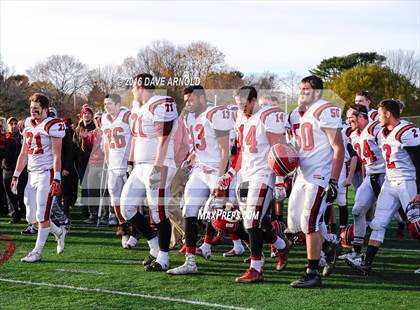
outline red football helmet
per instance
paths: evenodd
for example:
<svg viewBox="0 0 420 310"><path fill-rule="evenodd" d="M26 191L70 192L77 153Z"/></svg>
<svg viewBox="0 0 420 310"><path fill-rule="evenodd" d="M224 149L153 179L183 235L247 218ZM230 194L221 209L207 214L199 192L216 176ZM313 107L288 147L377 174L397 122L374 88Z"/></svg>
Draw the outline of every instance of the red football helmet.
<svg viewBox="0 0 420 310"><path fill-rule="evenodd" d="M240 224L240 220L241 218L239 209L234 206L230 201L227 201L224 206L224 208L214 208L211 217L211 223L214 228L218 231L224 231L229 234L234 233Z"/></svg>
<svg viewBox="0 0 420 310"><path fill-rule="evenodd" d="M352 224L350 224L345 227L342 228L340 232L341 243L343 248L351 248L353 244L354 236L354 225Z"/></svg>
<svg viewBox="0 0 420 310"><path fill-rule="evenodd" d="M407 218L409 223L408 224L408 229L413 238L420 240L420 203L413 201L408 204L406 211Z"/></svg>
<svg viewBox="0 0 420 310"><path fill-rule="evenodd" d="M279 143L272 146L268 154L268 163L269 167L273 170L276 176L285 176L289 175L294 172L298 165L298 154L294 148L287 144L281 144Z"/></svg>

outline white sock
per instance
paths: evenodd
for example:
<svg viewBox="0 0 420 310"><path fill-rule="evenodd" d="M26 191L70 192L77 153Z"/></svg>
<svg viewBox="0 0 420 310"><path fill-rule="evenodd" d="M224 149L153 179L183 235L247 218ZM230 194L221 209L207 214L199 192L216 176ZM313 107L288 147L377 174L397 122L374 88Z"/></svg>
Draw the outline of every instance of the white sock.
<svg viewBox="0 0 420 310"><path fill-rule="evenodd" d="M243 252L244 250L244 248L240 239L236 239L238 240L232 240L232 241L234 245L234 251L238 253Z"/></svg>
<svg viewBox="0 0 420 310"><path fill-rule="evenodd" d="M211 245L205 242L199 247L201 248L203 252L211 252Z"/></svg>
<svg viewBox="0 0 420 310"><path fill-rule="evenodd" d="M150 248L149 254L157 258L159 252L159 248L158 239L159 238L155 237L154 238L147 241Z"/></svg>
<svg viewBox="0 0 420 310"><path fill-rule="evenodd" d="M286 246L286 245L285 241L281 238L277 236L277 238L275 242L272 244L277 248L275 249L281 250L285 248Z"/></svg>
<svg viewBox="0 0 420 310"><path fill-rule="evenodd" d="M43 249L47 239L50 231L50 227L46 227L48 228L39 228L38 231L37 238L34 250L33 251L40 253L41 253Z"/></svg>
<svg viewBox="0 0 420 310"><path fill-rule="evenodd" d="M57 237L61 236L62 232L62 228L57 227L51 220L50 223L50 232L54 234Z"/></svg>
<svg viewBox="0 0 420 310"><path fill-rule="evenodd" d="M263 271L262 270L263 264L264 266L264 261L262 260L255 260L251 259L251 263L250 267L253 268L259 272Z"/></svg>
<svg viewBox="0 0 420 310"><path fill-rule="evenodd" d="M194 264L194 265L196 264L195 255L193 254L187 254L186 257L186 262L189 264Z"/></svg>
<svg viewBox="0 0 420 310"><path fill-rule="evenodd" d="M156 260L162 267L168 266L169 264L169 254L168 252L164 252L159 250Z"/></svg>

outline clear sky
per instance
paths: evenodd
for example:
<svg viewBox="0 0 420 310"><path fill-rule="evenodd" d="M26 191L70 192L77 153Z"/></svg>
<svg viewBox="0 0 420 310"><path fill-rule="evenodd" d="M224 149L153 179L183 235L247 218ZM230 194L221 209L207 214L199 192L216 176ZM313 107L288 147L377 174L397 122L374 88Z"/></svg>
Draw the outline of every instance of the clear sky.
<svg viewBox="0 0 420 310"><path fill-rule="evenodd" d="M0 0L0 50L4 63L18 73L23 73L38 62L53 54L71 54L92 68L109 64L120 64L125 57L136 55L138 50L154 40L169 40L176 44L186 44L192 41L206 41L218 47L225 55L226 64L245 73L269 71L284 74L291 70L301 74L314 67L324 58L348 54L352 52L373 51L382 52L393 49L415 50L420 56L420 1L229 1L147 1L8 1Z"/></svg>

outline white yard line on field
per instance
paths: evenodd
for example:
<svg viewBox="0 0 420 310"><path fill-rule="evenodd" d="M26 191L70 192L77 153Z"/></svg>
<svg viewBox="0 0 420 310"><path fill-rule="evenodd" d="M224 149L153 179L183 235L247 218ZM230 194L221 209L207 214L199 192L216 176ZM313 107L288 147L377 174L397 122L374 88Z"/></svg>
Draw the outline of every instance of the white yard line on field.
<svg viewBox="0 0 420 310"><path fill-rule="evenodd" d="M0 278L0 281L3 282L21 284L36 286L43 286L53 288L67 289L79 291L84 291L97 293L101 293L143 298L157 300L195 305L207 307L226 309L243 310L256 310L253 308L247 308L227 305L198 301L176 298L138 293L133 293L96 288L92 288L80 287L69 285L57 284L41 282L35 282L18 280L14 279Z"/></svg>
<svg viewBox="0 0 420 310"><path fill-rule="evenodd" d="M56 271L71 273L78 273L91 274L100 275L104 275L107 273L101 272L100 272L93 270L88 270L70 269L56 269Z"/></svg>

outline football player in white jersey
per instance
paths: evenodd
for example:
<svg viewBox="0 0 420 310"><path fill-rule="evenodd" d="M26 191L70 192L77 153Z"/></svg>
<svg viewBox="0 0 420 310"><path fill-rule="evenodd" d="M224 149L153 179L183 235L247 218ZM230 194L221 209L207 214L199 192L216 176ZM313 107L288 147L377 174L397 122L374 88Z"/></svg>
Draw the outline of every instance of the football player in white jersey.
<svg viewBox="0 0 420 310"><path fill-rule="evenodd" d="M369 107L372 101L370 93L366 90L362 90L357 93L355 97L355 104L359 104L362 105L366 107L368 111L368 115L369 121L374 121L378 119L378 111Z"/></svg>
<svg viewBox="0 0 420 310"><path fill-rule="evenodd" d="M379 135L379 145L386 163L386 175L385 180L378 198L377 205L373 220L370 225L372 232L369 241L365 257L350 259L346 260L349 265L355 269L365 274L369 273L375 256L384 239L386 229L395 214L401 207L405 214L408 205L413 201L420 203L420 131L414 124L400 121L400 104L397 100L389 99L380 102L378 106L379 114L379 121L383 128Z"/></svg>
<svg viewBox="0 0 420 310"><path fill-rule="evenodd" d="M153 77L149 74L141 74L135 77L132 90L135 100L131 113L131 129L133 137L131 147L129 161L134 161L135 165L123 189L121 196L121 212L123 216L136 230L145 235L151 248L150 255L143 261L146 271L166 271L169 267L169 248L171 233L171 225L169 220L168 205L170 197L170 185L176 171L174 156L174 137L176 129L176 123L178 116L175 100L168 96L159 96L154 93ZM138 210L138 206L143 204L144 198L146 198L150 213L150 220L157 229L157 239L144 217Z"/></svg>
<svg viewBox="0 0 420 310"><path fill-rule="evenodd" d="M104 135L102 135L106 162L108 167L107 171L108 175L108 190L110 197L111 205L114 209L116 217L118 221L117 234L122 236L122 243L123 247L134 247L138 240L130 233L128 225L121 214L120 205L120 200L122 189L126 179L128 160L131 142L131 131L129 122L131 114L129 110L121 107L121 96L114 94L106 95L104 102L104 108L106 112L102 117L102 125L101 129Z"/></svg>
<svg viewBox="0 0 420 310"><path fill-rule="evenodd" d="M64 226L58 228L50 219L50 211L53 196L59 196L61 192L61 153L62 139L65 134L65 124L58 119L48 117L49 101L47 97L39 93L35 93L29 98L30 102L30 110L31 116L25 120L23 132L24 142L16 166L11 185L12 192L17 193L18 178L27 164L28 176L28 180L24 194L24 200L26 208L26 216L28 223L33 224L38 223L38 233L35 248L26 256L21 259L21 261L31 263L41 260L41 254L49 234L51 232L55 235L57 242L57 254L63 253L64 247L64 241L66 233Z"/></svg>
<svg viewBox="0 0 420 310"><path fill-rule="evenodd" d="M352 115L350 121L353 131L350 137L353 148L357 151L359 157L362 161L366 175L362 183L356 193L354 205L352 211L354 222L354 231L353 250L343 258L346 259L360 257L367 227L366 218L366 214L376 201L379 195L385 176L385 162L383 158L381 150L378 145L378 136L382 129L379 121L369 122L368 112L365 106L356 104L350 108Z"/></svg>
<svg viewBox="0 0 420 310"><path fill-rule="evenodd" d="M249 235L251 254L250 268L240 277L236 279L236 282L254 283L263 281L263 269L264 262L262 250L264 241L275 246L279 253L278 260L284 260L284 256L288 250L285 240L276 235L271 224L269 208L273 194L273 190L275 186L275 180L273 172L268 166L267 155L271 146L276 143L285 141L285 122L282 111L277 107L260 107L257 102L257 92L255 88L250 86L244 86L239 90L240 106L243 116L237 125L238 131L239 151L226 174L219 178L219 189L224 190L228 188L233 178L237 173L237 193L239 205L243 218L243 224Z"/></svg>
<svg viewBox="0 0 420 310"><path fill-rule="evenodd" d="M233 127L233 121L231 117L231 113L226 106L207 106L207 100L204 88L200 85L187 87L184 91L184 97L185 107L189 112L186 122L191 134L193 141L193 148L195 156L195 162L187 183L185 187L183 213L185 220L186 260L184 264L176 268L168 270L168 274L187 274L197 272L195 259L198 234L197 219L201 207L207 201L211 193L217 189L217 182L219 177L225 173L230 155L229 140L229 135L230 131Z"/></svg>
<svg viewBox="0 0 420 310"><path fill-rule="evenodd" d="M320 223L326 207L325 199L326 188L329 200L334 200L337 195L338 179L342 168L344 156L344 146L341 133L341 110L337 106L322 99L323 83L318 76L310 76L303 79L300 84L300 105L306 106L306 110L300 121L300 127L297 135L300 141L298 174L289 198L288 223L288 228L291 233L304 232L306 236L308 267L304 276L290 285L295 288L304 288L321 286L321 279L318 271L320 255L324 240L320 231ZM329 244L324 242L325 247Z"/></svg>

